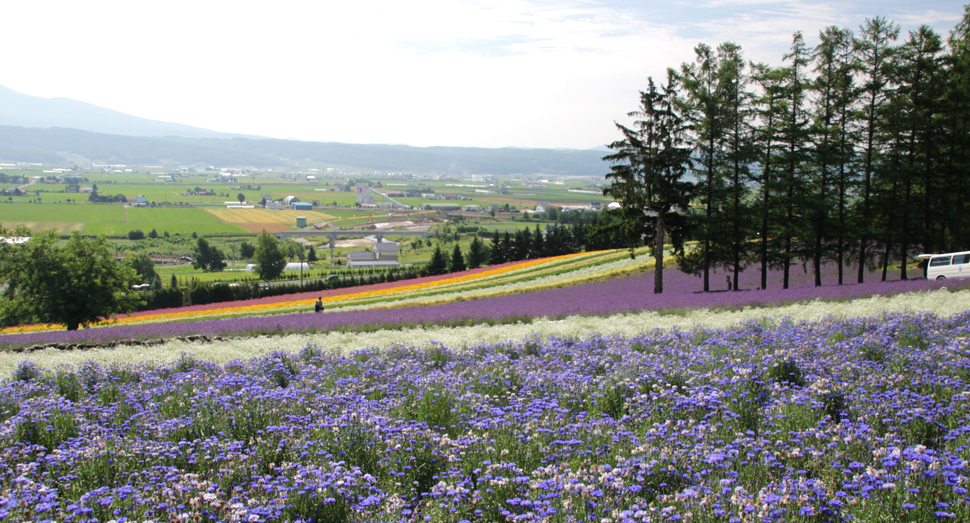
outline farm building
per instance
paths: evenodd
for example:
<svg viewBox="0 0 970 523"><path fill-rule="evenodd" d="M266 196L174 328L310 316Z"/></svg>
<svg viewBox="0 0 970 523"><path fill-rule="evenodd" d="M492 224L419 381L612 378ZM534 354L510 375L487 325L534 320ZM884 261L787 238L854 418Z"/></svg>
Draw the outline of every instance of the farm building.
<svg viewBox="0 0 970 523"><path fill-rule="evenodd" d="M471 212L481 212L483 209L481 205L467 205L462 207L463 212L464 211Z"/></svg>
<svg viewBox="0 0 970 523"><path fill-rule="evenodd" d="M301 201L296 197L291 195L284 198L283 203L284 206L290 206L294 203L297 203Z"/></svg>
<svg viewBox="0 0 970 523"><path fill-rule="evenodd" d="M313 206L311 203L298 202L290 204L291 210L312 210Z"/></svg>
<svg viewBox="0 0 970 523"><path fill-rule="evenodd" d="M462 208L457 204L424 204L421 209L436 211L458 211Z"/></svg>
<svg viewBox="0 0 970 523"><path fill-rule="evenodd" d="M356 251L348 253L348 268L395 267L401 266L398 260L398 255L399 249L397 244L392 242L380 242L375 243L372 251Z"/></svg>

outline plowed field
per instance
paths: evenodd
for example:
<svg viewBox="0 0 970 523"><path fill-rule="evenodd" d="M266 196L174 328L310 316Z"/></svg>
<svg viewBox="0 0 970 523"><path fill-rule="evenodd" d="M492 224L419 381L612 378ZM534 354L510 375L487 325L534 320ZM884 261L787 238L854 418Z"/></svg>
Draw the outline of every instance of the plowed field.
<svg viewBox="0 0 970 523"><path fill-rule="evenodd" d="M214 208L207 208L206 211L224 222L241 224L244 228L246 224L286 224L290 226L295 226L297 216L305 216L309 223L333 219L335 217L316 211L278 210L256 209Z"/></svg>

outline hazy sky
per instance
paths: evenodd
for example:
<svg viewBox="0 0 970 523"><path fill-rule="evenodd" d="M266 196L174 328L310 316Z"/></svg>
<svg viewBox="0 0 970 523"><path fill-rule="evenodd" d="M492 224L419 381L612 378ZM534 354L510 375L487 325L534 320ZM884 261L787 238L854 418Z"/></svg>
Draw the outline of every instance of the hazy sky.
<svg viewBox="0 0 970 523"><path fill-rule="evenodd" d="M906 31L926 23L946 36L963 15L963 3L949 0L811 1L644 0L344 1L154 0L10 1L0 6L4 52L0 67L0 84L28 95L71 98L143 117L229 132L320 141L497 147L592 148L618 138L613 122L634 108L648 77L663 78L666 69L693 59L693 47L701 41L714 46L727 40L740 44L749 60L780 64L794 31L802 30L809 45L816 43L818 31L829 24L856 29L867 17L882 16L895 20Z"/></svg>

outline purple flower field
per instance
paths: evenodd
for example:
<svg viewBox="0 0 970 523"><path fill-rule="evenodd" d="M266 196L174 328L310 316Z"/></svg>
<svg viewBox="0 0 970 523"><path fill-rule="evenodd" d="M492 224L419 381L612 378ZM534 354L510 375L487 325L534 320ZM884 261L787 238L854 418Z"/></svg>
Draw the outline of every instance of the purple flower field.
<svg viewBox="0 0 970 523"><path fill-rule="evenodd" d="M630 277L568 287L427 306L416 306L377 310L333 312L320 315L307 313L99 328L86 330L31 333L0 336L0 347L18 347L51 344L105 344L115 340L168 338L191 335L226 336L256 334L271 334L349 329L398 328L411 325L439 325L526 320L537 317L556 318L575 315L607 315L637 311L764 306L815 300L847 300L879 294L883 296L948 287L952 289L966 287L970 282L931 282L924 279L880 282L872 274L868 283L837 286L834 281L834 267L827 267L825 286L813 287L811 275L795 270L791 289L783 290L777 282L778 275L773 273L769 289L700 293L701 280L674 270L665 271L665 292L660 296L652 294L653 272ZM759 280L758 274L751 272L741 280L747 286Z"/></svg>
<svg viewBox="0 0 970 523"><path fill-rule="evenodd" d="M0 521L88 521L421 522L578 521L612 522L967 521L970 517L970 311L946 319L924 314L813 322L753 321L728 329L660 330L631 337L547 338L453 350L440 344L426 349L397 346L339 356L309 346L299 354L278 353L217 366L187 356L171 364L43 369L26 362L0 386Z"/></svg>
<svg viewBox="0 0 970 523"><path fill-rule="evenodd" d="M822 287L813 287L811 276L795 270L791 289L781 289L779 284L767 290L700 292L701 280L673 269L664 272L665 292L658 296L653 294L653 272L630 277L568 287L434 305L315 314L303 313L111 327L73 331L43 332L0 336L0 347L19 347L50 344L105 344L115 340L168 338L193 335L224 336L305 332L325 332L340 329L358 329L397 328L414 325L437 325L528 320L535 317L598 316L640 311L763 306L815 300L848 300L876 295L889 296L903 293L936 289L946 286L952 289L966 287L970 282L931 282L922 279L880 282L871 274L869 283L837 286L834 282L834 274L828 274ZM741 282L751 286L758 281L758 274L750 273Z"/></svg>

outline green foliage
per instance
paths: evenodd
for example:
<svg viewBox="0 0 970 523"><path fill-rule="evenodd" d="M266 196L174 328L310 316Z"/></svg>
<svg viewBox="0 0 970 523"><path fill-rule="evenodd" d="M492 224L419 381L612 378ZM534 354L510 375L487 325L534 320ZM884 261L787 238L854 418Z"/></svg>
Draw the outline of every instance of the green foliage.
<svg viewBox="0 0 970 523"><path fill-rule="evenodd" d="M770 368L768 374L771 380L777 383L787 384L793 386L804 387L806 383L804 379L803 374L797 363L792 358Z"/></svg>
<svg viewBox="0 0 970 523"><path fill-rule="evenodd" d="M192 263L193 268L201 269L205 272L221 272L226 266L223 254L219 249L210 245L206 239L199 237L193 252L195 258Z"/></svg>
<svg viewBox="0 0 970 523"><path fill-rule="evenodd" d="M436 246L429 262L422 271L423 275L430 276L445 274L448 272L448 262L440 246Z"/></svg>
<svg viewBox="0 0 970 523"><path fill-rule="evenodd" d="M693 184L682 180L691 164L691 149L685 146L684 125L678 107L676 79L670 74L666 85L658 90L650 78L647 90L641 92L639 109L628 115L638 118L634 130L616 123L624 138L609 145L614 153L603 158L611 163L611 172L605 176L612 183L603 193L622 202L621 227L630 244L631 251L645 234L653 232L655 275L654 293L663 293L663 248L667 226L666 221L674 206L687 209L694 188ZM645 210L653 212L654 217L647 216Z"/></svg>
<svg viewBox="0 0 970 523"><path fill-rule="evenodd" d="M145 252L125 259L126 264L136 272L138 281L142 283L153 283L158 277L155 268L154 262Z"/></svg>
<svg viewBox="0 0 970 523"><path fill-rule="evenodd" d="M453 273L456 272L461 272L467 269L466 268L463 255L459 244L456 243L451 256L450 261L449 272Z"/></svg>
<svg viewBox="0 0 970 523"><path fill-rule="evenodd" d="M254 257L255 253L255 246L245 241L240 244L240 248L239 252L242 259L250 259Z"/></svg>
<svg viewBox="0 0 970 523"><path fill-rule="evenodd" d="M482 266L485 262L485 256L484 245L480 237L476 234L473 238L469 247L469 250L465 257L465 264L468 269L474 269Z"/></svg>
<svg viewBox="0 0 970 523"><path fill-rule="evenodd" d="M255 271L260 278L264 280L271 280L279 277L282 273L286 265L286 257L281 246L279 241L273 236L264 231L258 236L253 258L255 265Z"/></svg>
<svg viewBox="0 0 970 523"><path fill-rule="evenodd" d="M53 231L47 231L20 245L3 247L0 251L0 279L8 282L0 297L0 325L14 325L39 322L65 324L69 330L76 330L79 326L95 323L114 314L131 311L141 299L129 289L136 276L135 270L114 259L113 252L104 237L93 239L82 238L76 230L64 246L56 247L57 237Z"/></svg>

